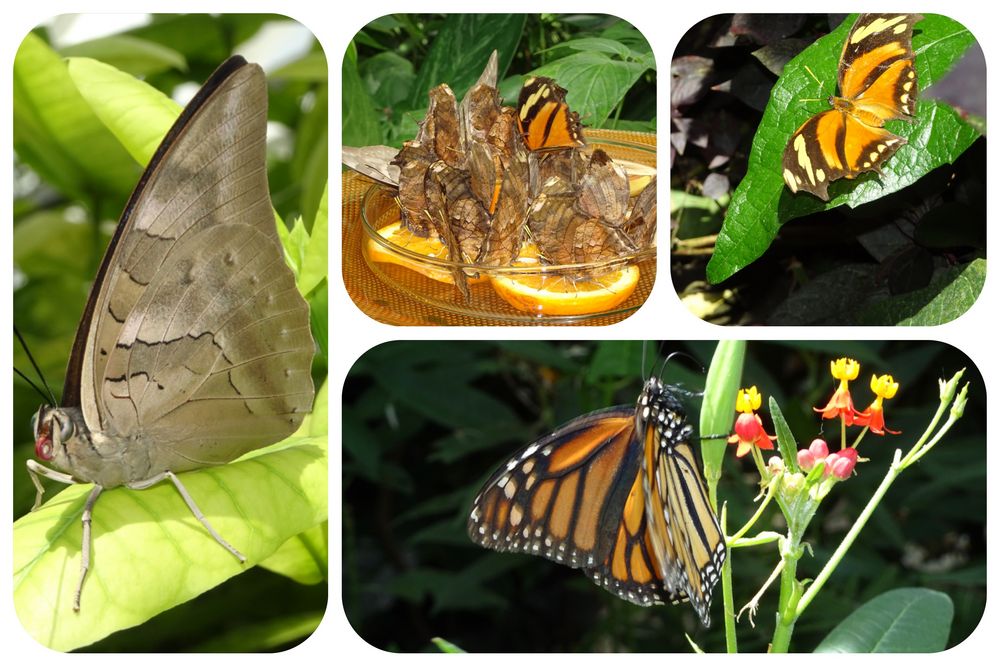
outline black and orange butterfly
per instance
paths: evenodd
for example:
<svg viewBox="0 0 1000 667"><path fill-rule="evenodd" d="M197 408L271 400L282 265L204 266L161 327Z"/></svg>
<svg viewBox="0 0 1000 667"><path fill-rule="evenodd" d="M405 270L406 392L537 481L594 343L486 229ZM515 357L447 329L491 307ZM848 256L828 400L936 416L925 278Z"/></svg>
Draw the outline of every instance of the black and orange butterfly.
<svg viewBox="0 0 1000 667"><path fill-rule="evenodd" d="M694 428L688 423L678 390L655 377L647 381L635 406L617 406L580 416L515 454L489 478L475 500L466 528L473 542L501 552L520 552L537 555L581 569L598 585L639 606L690 600L704 625L708 626L711 597L726 556L725 540L709 501L692 442Z"/></svg>
<svg viewBox="0 0 1000 667"><path fill-rule="evenodd" d="M585 145L578 113L570 111L565 99L566 91L553 80L545 77L530 77L525 82L519 95L517 120L520 131L528 151L534 151L581 147Z"/></svg>
<svg viewBox="0 0 1000 667"><path fill-rule="evenodd" d="M880 172L880 166L908 141L883 128L885 121L896 119L913 120L919 83L913 65L912 36L914 25L924 17L918 14L861 14L849 32L842 51L838 73L838 83L841 96L832 96L827 100L833 108L813 116L794 132L785 149L783 157L783 178L793 194L802 189L828 202L828 183L841 178L853 179L866 171Z"/></svg>

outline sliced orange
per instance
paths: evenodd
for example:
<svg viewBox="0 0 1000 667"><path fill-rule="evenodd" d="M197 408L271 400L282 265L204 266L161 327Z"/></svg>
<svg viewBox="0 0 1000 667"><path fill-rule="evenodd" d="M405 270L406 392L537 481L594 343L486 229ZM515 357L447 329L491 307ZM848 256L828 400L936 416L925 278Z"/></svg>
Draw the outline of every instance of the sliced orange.
<svg viewBox="0 0 1000 667"><path fill-rule="evenodd" d="M637 266L629 265L598 276L588 277L572 277L562 274L538 272L528 275L506 274L494 275L490 277L494 290L515 309L540 315L574 316L606 312L620 305L630 296L637 286L640 273ZM537 251L532 244L526 244L520 256L514 261L514 266L532 266L538 264Z"/></svg>
<svg viewBox="0 0 1000 667"><path fill-rule="evenodd" d="M448 249L436 235L425 237L416 236L399 221L380 228L377 233L393 245L426 257L448 261L449 257ZM454 278L450 270L439 265L423 262L391 251L370 237L367 241L368 256L373 261L396 264L417 272L431 279L445 283L454 284ZM468 283L473 284L486 281L485 275L474 277L469 276Z"/></svg>

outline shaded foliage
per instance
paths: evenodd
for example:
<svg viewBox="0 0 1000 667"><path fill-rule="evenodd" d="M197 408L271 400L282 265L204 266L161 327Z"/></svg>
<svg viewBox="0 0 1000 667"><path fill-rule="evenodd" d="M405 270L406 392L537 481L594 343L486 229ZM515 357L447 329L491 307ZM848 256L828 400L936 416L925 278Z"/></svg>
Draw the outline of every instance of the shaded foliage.
<svg viewBox="0 0 1000 667"><path fill-rule="evenodd" d="M599 589L580 573L541 558L490 552L475 546L465 534L466 515L483 480L512 452L583 412L635 401L642 382L643 357L640 344L622 341L574 343L484 342L392 342L375 347L357 360L345 383L343 401L343 603L350 624L371 645L393 651L431 651L431 637L442 637L467 651L689 651L685 631L706 651L724 651L719 593L712 608L713 627L704 631L689 606L638 608ZM922 586L945 592L956 604L950 647L962 641L979 623L985 603L985 389L974 365L958 350L938 343L880 342L750 343L743 382L777 399L801 447L817 436L822 428L812 408L825 403L834 386L828 370L830 358L851 354L862 362L862 373L893 373L902 385L899 395L886 407L889 427L904 431L896 440L867 437L861 450L872 461L859 467L859 476L840 486L806 537L816 554L800 561L800 576L815 576L881 479L895 449L913 441L937 406L937 376L969 366L970 402L965 417L920 468L901 477L821 595L820 603L797 624L793 650L809 651L861 602L901 586ZM747 459L736 460L728 449L718 499L727 503L731 530L753 514L754 474ZM743 606L767 577L776 562L773 546L738 550L733 556L736 605ZM776 589L764 596L756 630L743 622L738 627L741 651L765 651ZM649 347L645 374L668 353L679 348L707 366L714 342ZM665 378L696 392L704 377L676 359L667 366ZM855 401L868 405L866 381L855 384ZM776 511L769 510L758 527L778 529ZM692 399L692 421L696 423L697 399Z"/></svg>
<svg viewBox="0 0 1000 667"><path fill-rule="evenodd" d="M354 38L345 56L342 73L344 84L342 132L344 145L359 146L381 144L398 146L414 136L428 106L428 90L446 82L459 99L477 79L494 48L499 53L499 90L507 105L514 104L524 79L529 73L551 77L568 90L568 104L579 113L584 126L655 131L656 70L651 48L639 31L625 21L609 15L496 14L415 15L393 14L371 21Z"/></svg>

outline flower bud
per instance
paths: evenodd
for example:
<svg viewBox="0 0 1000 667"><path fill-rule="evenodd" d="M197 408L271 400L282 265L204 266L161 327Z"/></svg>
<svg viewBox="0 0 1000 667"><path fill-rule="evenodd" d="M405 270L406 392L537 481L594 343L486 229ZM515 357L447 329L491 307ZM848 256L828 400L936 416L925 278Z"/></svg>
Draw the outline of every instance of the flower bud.
<svg viewBox="0 0 1000 667"><path fill-rule="evenodd" d="M772 456L768 461L768 468L769 472L773 475L777 475L781 474L784 470L784 463L780 456Z"/></svg>
<svg viewBox="0 0 1000 667"><path fill-rule="evenodd" d="M812 469L815 464L816 459L810 450L804 449L802 450L798 450L797 455L797 460L799 467L803 470L808 471Z"/></svg>
<svg viewBox="0 0 1000 667"><path fill-rule="evenodd" d="M829 453L828 445L822 438L815 438L810 444L809 451L815 459L825 459Z"/></svg>
<svg viewBox="0 0 1000 667"><path fill-rule="evenodd" d="M838 479L844 480L850 477L854 469L856 462L856 458L852 458L849 456L838 455L831 468L831 474Z"/></svg>

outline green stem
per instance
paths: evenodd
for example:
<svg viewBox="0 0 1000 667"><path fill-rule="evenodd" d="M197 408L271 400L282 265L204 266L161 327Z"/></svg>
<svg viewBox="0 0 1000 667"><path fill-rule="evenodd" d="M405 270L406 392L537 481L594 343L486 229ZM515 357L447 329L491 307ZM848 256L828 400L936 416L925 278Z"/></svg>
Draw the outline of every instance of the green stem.
<svg viewBox="0 0 1000 667"><path fill-rule="evenodd" d="M727 548L726 558L723 564L721 573L724 611L724 623L727 653L738 653L738 648L735 627L735 615L732 582L732 556L731 549ZM727 505L724 503L721 514L721 524L723 535L726 535L727 523Z"/></svg>
<svg viewBox="0 0 1000 667"><path fill-rule="evenodd" d="M900 465L901 451L897 449L892 463L885 477L834 553L802 597L798 604L795 616L801 615L817 595L854 542L895 479L902 469Z"/></svg>
<svg viewBox="0 0 1000 667"><path fill-rule="evenodd" d="M787 653L798 615L795 610L799 595L798 591L799 585L796 579L798 557L791 553L784 554L785 564L782 571L778 610L776 627L772 637L770 652L775 653ZM785 550L790 551L787 544Z"/></svg>
<svg viewBox="0 0 1000 667"><path fill-rule="evenodd" d="M749 531L760 517L767 506L774 496L775 490L779 479L774 477L768 486L767 494L755 513L745 525L738 531L727 539L727 543L732 544L732 542L739 539Z"/></svg>

